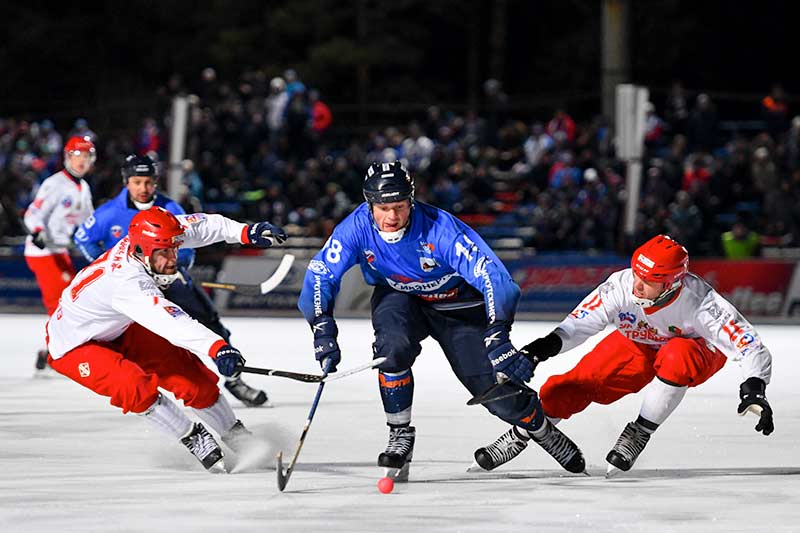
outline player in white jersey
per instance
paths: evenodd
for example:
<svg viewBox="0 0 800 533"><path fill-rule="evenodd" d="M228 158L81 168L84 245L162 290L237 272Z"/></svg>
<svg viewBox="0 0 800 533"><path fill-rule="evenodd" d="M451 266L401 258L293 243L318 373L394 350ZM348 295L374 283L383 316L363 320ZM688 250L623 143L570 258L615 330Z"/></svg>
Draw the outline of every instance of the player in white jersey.
<svg viewBox="0 0 800 533"><path fill-rule="evenodd" d="M739 360L744 380L740 386L739 415L752 412L760 416L755 430L768 436L774 430L773 413L764 393L771 376L771 354L753 327L736 309L701 278L688 272L688 254L684 247L666 235L658 235L633 252L631 268L616 272L594 290L548 335L534 341L524 348L535 364L576 347L612 323L616 329L602 340L569 372L548 378L538 393L546 416L555 423L583 410L591 403L610 404L628 394L637 392L653 381L645 393L638 418L626 426L607 458L609 469L629 470L655 431L681 402L688 388L700 385L722 368L727 359Z"/></svg>
<svg viewBox="0 0 800 533"><path fill-rule="evenodd" d="M94 210L89 186L83 178L91 169L96 159L95 145L87 138L71 137L64 148L64 169L44 180L24 215L24 222L30 235L26 239L24 254L27 264L36 277L47 314L51 315L57 305L61 293L75 275L75 270L67 248L71 244L73 231L88 218ZM36 369L43 370L47 365L47 352L42 350L37 354Z"/></svg>
<svg viewBox="0 0 800 533"><path fill-rule="evenodd" d="M177 253L179 247L199 247L217 242L240 243L266 248L287 238L283 230L266 222L247 225L216 215L197 214L176 216L158 206L136 214L130 223L128 235L80 272L62 294L59 304L46 326L51 366L58 372L101 395L110 397L110 403L126 412L139 414L182 442L208 470L218 464L224 455L213 437L201 423L194 424L176 404L159 392L159 388L167 390L189 407L234 449L250 434L235 415L217 386L217 377L197 356L205 354L214 360L221 374L228 376L238 375L244 360L239 351L228 344L218 335L191 318L178 306L165 298L162 291L178 278Z"/></svg>

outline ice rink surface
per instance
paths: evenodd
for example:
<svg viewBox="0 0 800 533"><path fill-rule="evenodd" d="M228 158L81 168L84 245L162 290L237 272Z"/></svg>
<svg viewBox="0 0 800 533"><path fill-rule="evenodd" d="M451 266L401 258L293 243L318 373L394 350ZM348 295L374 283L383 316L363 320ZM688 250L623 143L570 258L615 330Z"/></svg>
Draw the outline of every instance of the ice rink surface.
<svg viewBox="0 0 800 533"><path fill-rule="evenodd" d="M606 480L605 456L626 423L637 416L641 394L630 396L611 406L593 406L558 426L582 447L590 477L567 474L537 446L531 445L518 458L491 473L466 473L475 449L494 440L507 426L482 408L465 406L470 396L455 379L437 345L428 339L414 368L416 384L413 422L418 431L410 482L384 496L375 487L383 472L376 466L377 455L386 445L387 433L374 370L327 384L296 468L284 493L277 490L274 457L279 448L292 457L317 386L273 377L248 375L248 383L267 389L275 408L248 408L231 398L236 414L265 442L260 457L226 457L232 474L207 474L179 443L166 438L135 415L124 415L101 397L64 378L32 378L35 352L43 346L44 315L0 315L0 532L103 531L186 532L291 531L559 531L800 531L800 367L796 326L759 326L759 331L773 354L773 380L766 392L775 412L776 431L767 438L753 431L757 418L736 416L740 368L732 361L707 383L690 391L673 416L658 430L631 472ZM250 365L318 373L311 349L311 334L303 319L228 318L224 321ZM370 360L371 330L368 320L339 320L343 370ZM541 365L532 383L537 387L549 376L569 369L597 339ZM555 323L517 322L511 336L518 347L550 331Z"/></svg>

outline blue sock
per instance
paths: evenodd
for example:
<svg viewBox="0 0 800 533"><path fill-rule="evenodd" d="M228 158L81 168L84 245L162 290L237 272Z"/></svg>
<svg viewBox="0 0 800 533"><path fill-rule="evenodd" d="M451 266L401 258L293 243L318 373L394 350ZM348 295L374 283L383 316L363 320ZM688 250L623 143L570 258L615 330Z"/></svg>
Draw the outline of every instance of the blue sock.
<svg viewBox="0 0 800 533"><path fill-rule="evenodd" d="M414 382L412 371L410 369L396 373L387 373L379 370L379 384L382 401L387 418L387 424L394 427L403 426L409 426L411 419L411 410L413 399Z"/></svg>

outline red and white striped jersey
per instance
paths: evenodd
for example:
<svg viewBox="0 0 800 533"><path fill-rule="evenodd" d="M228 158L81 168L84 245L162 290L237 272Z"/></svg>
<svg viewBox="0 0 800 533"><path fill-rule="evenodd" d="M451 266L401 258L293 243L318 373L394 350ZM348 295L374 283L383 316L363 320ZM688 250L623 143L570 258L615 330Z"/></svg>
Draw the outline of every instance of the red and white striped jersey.
<svg viewBox="0 0 800 533"><path fill-rule="evenodd" d="M769 383L771 375L771 355L752 325L742 316L737 309L701 278L690 273L684 278L678 295L666 305L644 309L632 301L633 271L629 268L611 274L607 280L596 288L560 323L555 332L563 341L562 352L572 349L611 324L623 335L633 341L650 345L661 346L674 337L703 338L710 345L718 349L727 357L741 362L744 378L757 377Z"/></svg>
<svg viewBox="0 0 800 533"><path fill-rule="evenodd" d="M37 192L33 201L28 207L24 216L24 222L29 232L45 231L46 249L40 249L33 244L31 235L27 238L24 252L26 256L43 256L64 252L72 240L72 235L76 227L84 222L94 210L90 188L85 180L81 179L76 183L65 171L61 170L44 180Z"/></svg>
<svg viewBox="0 0 800 533"><path fill-rule="evenodd" d="M175 345L186 349L197 355L210 355L210 350L222 341L220 337L193 319L174 303L166 299L140 261L129 254L129 240L127 236L78 273L71 283L62 293L59 305L47 323L48 349L54 359L58 359L71 350L89 341L110 341L119 337L134 321ZM183 247L194 248L218 242L241 243L247 226L219 215L192 214L176 216L185 229Z"/></svg>

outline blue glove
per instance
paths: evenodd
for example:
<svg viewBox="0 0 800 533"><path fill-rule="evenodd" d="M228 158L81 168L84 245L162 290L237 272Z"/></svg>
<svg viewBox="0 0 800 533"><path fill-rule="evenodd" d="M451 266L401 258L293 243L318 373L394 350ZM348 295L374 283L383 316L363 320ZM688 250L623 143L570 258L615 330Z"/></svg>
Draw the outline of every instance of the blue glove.
<svg viewBox="0 0 800 533"><path fill-rule="evenodd" d="M321 316L316 318L312 324L312 329L314 336L314 352L316 360L320 363L321 368L325 369L329 361L328 373L334 373L341 359L341 353L337 342L338 328L333 318L329 316Z"/></svg>
<svg viewBox="0 0 800 533"><path fill-rule="evenodd" d="M487 355L495 372L499 384L507 379L519 383L525 383L533 377L533 366L531 362L525 355L514 348L509 338L509 327L505 325L493 325L486 330L484 341Z"/></svg>
<svg viewBox="0 0 800 533"><path fill-rule="evenodd" d="M283 228L266 222L261 222L247 225L247 236L248 242L245 244L250 244L262 248L268 248L272 246L276 243L281 244L287 240L288 236Z"/></svg>
<svg viewBox="0 0 800 533"><path fill-rule="evenodd" d="M766 384L762 379L755 377L751 377L740 385L740 397L741 401L737 409L738 414L742 416L750 411L760 416L759 421L755 427L756 432L762 432L765 436L770 434L774 431L773 412L766 398L765 393Z"/></svg>
<svg viewBox="0 0 800 533"><path fill-rule="evenodd" d="M238 377L241 373L241 369L245 363L245 359L237 349L228 344L224 344L218 351L214 359L219 371L223 376L230 377Z"/></svg>

